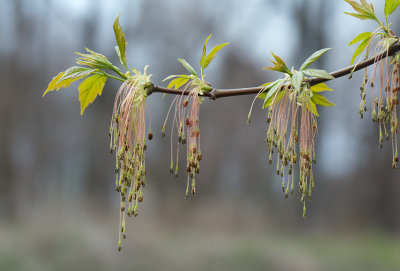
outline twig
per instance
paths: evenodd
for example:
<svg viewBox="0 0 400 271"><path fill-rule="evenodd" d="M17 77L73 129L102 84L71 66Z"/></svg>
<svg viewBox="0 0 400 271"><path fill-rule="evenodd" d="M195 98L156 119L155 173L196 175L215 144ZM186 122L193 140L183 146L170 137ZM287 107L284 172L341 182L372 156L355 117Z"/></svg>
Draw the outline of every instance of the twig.
<svg viewBox="0 0 400 271"><path fill-rule="evenodd" d="M357 64L334 72L330 73L335 79L345 76L374 64L377 60L379 61L385 58L393 55L400 50L400 44L397 43L390 47L388 52L385 51L376 56L372 57ZM211 92L204 92L203 96L209 97L214 100L218 98L234 96L245 95L258 94L262 89L262 87L252 87L250 88L224 89L219 89L213 88ZM149 93L157 92L170 94L181 95L187 95L190 93L190 89L185 91L161 87L153 85L149 91ZM334 79L325 79L312 77L308 81L311 86L328 81L332 80Z"/></svg>

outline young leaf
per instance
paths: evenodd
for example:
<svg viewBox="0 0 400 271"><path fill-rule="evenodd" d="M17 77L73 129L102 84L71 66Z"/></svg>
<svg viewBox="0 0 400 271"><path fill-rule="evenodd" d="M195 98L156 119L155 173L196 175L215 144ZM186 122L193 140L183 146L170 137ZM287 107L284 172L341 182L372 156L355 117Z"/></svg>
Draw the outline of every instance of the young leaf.
<svg viewBox="0 0 400 271"><path fill-rule="evenodd" d="M312 54L302 65L300 69L300 71L304 70L306 68L311 64L314 62L324 54L328 51L332 49L330 48L324 48L326 49L322 49Z"/></svg>
<svg viewBox="0 0 400 271"><path fill-rule="evenodd" d="M328 71L317 69L305 69L307 70L303 70L302 72L307 75L319 78L327 79L331 80L332 79L336 79L331 75L327 72Z"/></svg>
<svg viewBox="0 0 400 271"><path fill-rule="evenodd" d="M127 60L125 51L126 43L125 36L122 30L122 28L120 24L119 23L119 15L118 15L115 20L113 26L115 36L119 50L119 55L118 53L121 63L123 63L125 66L127 62Z"/></svg>
<svg viewBox="0 0 400 271"><path fill-rule="evenodd" d="M301 85L304 79L304 74L300 71L295 73L294 73L292 77L291 78L291 82L293 86L296 89L294 90L300 91Z"/></svg>
<svg viewBox="0 0 400 271"><path fill-rule="evenodd" d="M80 56L80 57L76 59L76 63L79 65L83 65L91 67L97 69L103 69L114 70L114 68L110 61L103 55L90 50L90 49L86 48L87 53L89 54L84 54L77 52L75 53Z"/></svg>
<svg viewBox="0 0 400 271"><path fill-rule="evenodd" d="M327 107L328 106L334 106L337 105L331 102L322 95L315 93L314 93L311 98L311 101L316 104Z"/></svg>
<svg viewBox="0 0 400 271"><path fill-rule="evenodd" d="M292 75L291 71L289 69L286 64L283 60L283 59L276 55L272 52L271 53L275 59L275 61L274 61L270 59L270 60L274 65L275 66L270 66L264 69L277 71L279 72L286 73L290 75Z"/></svg>
<svg viewBox="0 0 400 271"><path fill-rule="evenodd" d="M331 91L333 90L329 88L326 84L322 83L318 84L313 86L311 86L311 90L313 93L314 94L320 92L327 91Z"/></svg>
<svg viewBox="0 0 400 271"><path fill-rule="evenodd" d="M392 13L393 13L400 4L400 0L386 0L385 4L385 8L384 10L386 18Z"/></svg>
<svg viewBox="0 0 400 271"><path fill-rule="evenodd" d="M117 54L120 61L121 65L125 65L122 60L120 50L118 46L118 45L114 47L115 50Z"/></svg>
<svg viewBox="0 0 400 271"><path fill-rule="evenodd" d="M311 100L305 103L305 104L308 110L314 115L318 117L319 117L319 116L315 103Z"/></svg>
<svg viewBox="0 0 400 271"><path fill-rule="evenodd" d="M97 74L92 76L91 76L86 79L80 84L78 88L79 92L79 99L81 106L81 115L82 115L87 106L93 102L97 96L97 95L101 96L103 88L107 79L107 76L102 74Z"/></svg>
<svg viewBox="0 0 400 271"><path fill-rule="evenodd" d="M349 46L359 42L368 38L370 38L372 33L370 32L364 32L360 34L353 39L347 46Z"/></svg>
<svg viewBox="0 0 400 271"><path fill-rule="evenodd" d="M275 96L271 96L268 100L268 101L263 104L263 109L268 107L272 105L273 102L276 103L280 101L285 95L288 91L288 89L286 89L281 91L276 94L276 98Z"/></svg>
<svg viewBox="0 0 400 271"><path fill-rule="evenodd" d="M291 74L291 73L286 66L280 65L273 65L275 66L270 66L263 69L270 70L271 70L283 73Z"/></svg>
<svg viewBox="0 0 400 271"><path fill-rule="evenodd" d="M370 6L365 0L361 0L361 4L358 3L354 1L348 0L343 0L352 6L353 8L357 13L352 13L344 12L347 14L358 18L362 20L368 20L366 19L374 20L380 24L379 20L377 19L372 3Z"/></svg>
<svg viewBox="0 0 400 271"><path fill-rule="evenodd" d="M179 78L176 78L172 80L171 81L168 86L168 88L173 88L178 89L182 86L188 82L189 78L181 77L177 77Z"/></svg>
<svg viewBox="0 0 400 271"><path fill-rule="evenodd" d="M272 52L271 53L275 59L276 61L277 62L271 61L275 64L277 63L279 64L287 67L287 66L283 59L280 57L276 55Z"/></svg>
<svg viewBox="0 0 400 271"><path fill-rule="evenodd" d="M162 80L163 82L177 77L181 77L181 75L170 75L168 76Z"/></svg>
<svg viewBox="0 0 400 271"><path fill-rule="evenodd" d="M264 109L264 105L267 104L268 100L280 89L284 81L283 79L278 79L269 85L265 90L266 91L268 91L266 95L264 100L263 107Z"/></svg>
<svg viewBox="0 0 400 271"><path fill-rule="evenodd" d="M196 72L193 68L185 59L181 58L179 58L178 61L193 75L197 77L198 77L197 73Z"/></svg>
<svg viewBox="0 0 400 271"><path fill-rule="evenodd" d="M261 93L257 95L257 98L263 99L264 100L267 94L267 92L264 92L269 89L268 86L275 83L276 82L268 82L263 84L259 87L263 87L263 92L261 92Z"/></svg>
<svg viewBox="0 0 400 271"><path fill-rule="evenodd" d="M218 51L222 49L224 47L230 43L222 43L224 44L220 44L214 47L211 51L207 56L204 61L202 68L205 69L215 57Z"/></svg>
<svg viewBox="0 0 400 271"><path fill-rule="evenodd" d="M203 69L206 67L204 67L206 56L206 47L209 39L211 38L212 34L210 34L206 39L203 46L202 57L201 55L200 65Z"/></svg>
<svg viewBox="0 0 400 271"><path fill-rule="evenodd" d="M89 76L91 74L97 70L95 70L90 68L77 66L73 66L65 71L61 78L59 80L60 82L69 79L78 79Z"/></svg>
<svg viewBox="0 0 400 271"><path fill-rule="evenodd" d="M43 94L42 97L46 95L47 93L51 91L58 90L61 88L65 88L67 87L73 82L79 79L79 78L70 79L60 80L63 76L65 73L66 72L62 72L60 73L54 77L53 78L51 82L49 84L47 88Z"/></svg>
<svg viewBox="0 0 400 271"><path fill-rule="evenodd" d="M351 62L351 64L353 64L355 59L356 59L356 57L362 53L369 43L371 38L372 37L366 37L359 45L355 51L355 53L353 55Z"/></svg>

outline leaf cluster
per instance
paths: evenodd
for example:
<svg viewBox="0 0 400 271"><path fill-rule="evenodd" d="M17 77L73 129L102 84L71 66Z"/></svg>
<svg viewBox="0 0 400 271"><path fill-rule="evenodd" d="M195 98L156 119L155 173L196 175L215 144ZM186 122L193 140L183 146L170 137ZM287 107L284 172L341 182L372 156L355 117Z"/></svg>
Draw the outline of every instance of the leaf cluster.
<svg viewBox="0 0 400 271"><path fill-rule="evenodd" d="M86 48L86 53L81 53L77 52L76 64L80 66L74 66L57 75L52 79L44 93L43 96L47 94L48 92L68 87L74 82L80 79L87 78L78 86L79 94L79 99L81 107L81 115L90 103L91 104L96 98L96 97L101 95L108 76L109 77L123 81L127 79L130 74L127 67L127 59L125 49L126 43L123 31L119 23L119 14L114 23L113 27L117 43L115 48L120 60L121 64L124 65L128 72L125 75L119 68L115 66L103 55ZM111 71L117 74L120 77L116 77L106 72Z"/></svg>
<svg viewBox="0 0 400 271"><path fill-rule="evenodd" d="M230 43L225 43L214 46L208 55L207 52L207 46L208 42L212 35L211 33L206 39L203 45L202 53L200 61L200 65L201 71L200 76L192 66L183 58L179 58L178 60L190 74L172 75L166 77L163 81L171 80L168 86L170 88L178 89L180 88L191 80L191 83L198 86L201 92L204 91L209 91L212 89L209 85L205 80L204 70L208 67L211 62L216 56L219 51L224 47Z"/></svg>
<svg viewBox="0 0 400 271"><path fill-rule="evenodd" d="M344 12L347 14L362 20L371 20L377 22L379 26L374 32L365 32L361 33L354 38L347 46L353 45L359 43L352 57L351 64L353 64L356 58L366 50L365 57L368 57L369 53L369 48L375 38L379 41L383 48L386 48L396 42L398 42L398 38L394 36L394 35L390 28L390 24L388 24L388 16L394 12L400 4L400 0L385 0L385 5L384 9L385 21L383 22L379 21L372 3L369 4L366 0L360 0L360 3L350 0L343 0L351 5L355 12L356 13Z"/></svg>
<svg viewBox="0 0 400 271"><path fill-rule="evenodd" d="M258 95L258 98L264 99L263 108L269 107L277 103L289 92L297 96L298 102L303 102L310 107L309 109L314 115L318 116L318 115L315 105L328 106L333 106L334 104L327 100L325 97L318 93L326 90L330 91L331 89L324 83L309 87L308 84L308 76L326 79L330 80L335 78L325 70L308 68L313 63L329 50L331 48L325 48L314 53L308 58L304 62L298 71L293 68L290 70L283 59L273 53L274 60L270 60L274 65L264 69L277 71L285 74L285 77L262 85L263 89L262 93ZM305 100L304 100L305 96L309 97Z"/></svg>

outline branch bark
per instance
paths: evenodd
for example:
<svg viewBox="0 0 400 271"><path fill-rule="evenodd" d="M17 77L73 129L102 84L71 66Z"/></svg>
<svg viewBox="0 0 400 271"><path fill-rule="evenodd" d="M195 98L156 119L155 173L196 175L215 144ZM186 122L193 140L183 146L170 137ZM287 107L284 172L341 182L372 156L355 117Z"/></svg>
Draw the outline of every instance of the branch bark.
<svg viewBox="0 0 400 271"><path fill-rule="evenodd" d="M353 72L360 70L369 66L387 57L389 57L400 51L400 43L396 43L396 44L390 47L388 51L383 52L375 56L363 61L358 64L347 67L330 73L335 79L351 74ZM203 96L208 97L214 100L218 98L246 95L257 94L262 90L262 87L252 87L248 88L226 89L218 89L214 88L209 92L204 92ZM149 89L149 94L155 92L171 94L180 95L188 95L190 92L190 90L179 90L161 87L154 85ZM314 77L309 79L310 86L329 81L334 79L328 79L316 78Z"/></svg>

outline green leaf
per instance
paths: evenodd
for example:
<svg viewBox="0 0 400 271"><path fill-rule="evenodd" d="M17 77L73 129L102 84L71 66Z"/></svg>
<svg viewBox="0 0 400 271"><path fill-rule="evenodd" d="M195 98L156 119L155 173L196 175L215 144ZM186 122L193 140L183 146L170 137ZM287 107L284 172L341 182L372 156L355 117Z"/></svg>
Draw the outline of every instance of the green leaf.
<svg viewBox="0 0 400 271"><path fill-rule="evenodd" d="M369 43L371 38L372 37L368 37L364 39L359 45L355 51L355 53L353 55L351 62L351 64L353 64L355 59L356 59L356 57L362 53Z"/></svg>
<svg viewBox="0 0 400 271"><path fill-rule="evenodd" d="M371 15L364 14L360 14L354 13L344 12L345 14L358 18L362 20L374 20L374 17L369 16Z"/></svg>
<svg viewBox="0 0 400 271"><path fill-rule="evenodd" d="M202 67L205 69L215 57L218 51L222 49L224 47L230 43L222 43L224 44L220 44L214 47L211 51L207 56L205 59Z"/></svg>
<svg viewBox="0 0 400 271"><path fill-rule="evenodd" d="M315 93L314 93L311 98L311 101L316 104L327 107L328 106L334 106L337 105L331 102L322 95Z"/></svg>
<svg viewBox="0 0 400 271"><path fill-rule="evenodd" d="M400 0L386 0L385 5L385 10L384 8L386 18L392 13L393 13L400 4Z"/></svg>
<svg viewBox="0 0 400 271"><path fill-rule="evenodd" d="M372 33L370 32L364 32L360 34L353 39L347 46L349 46L359 42L366 39L366 38L370 38Z"/></svg>
<svg viewBox="0 0 400 271"><path fill-rule="evenodd" d="M284 81L284 79L278 79L272 83L267 87L266 87L265 91L268 91L266 95L264 100L263 107L264 109L264 106L268 101L281 87Z"/></svg>
<svg viewBox="0 0 400 271"><path fill-rule="evenodd" d="M276 94L276 98L275 96L270 97L267 102L266 101L263 105L263 109L268 107L272 105L274 101L275 104L279 102L286 94L288 91L288 89L286 89L281 91Z"/></svg>
<svg viewBox="0 0 400 271"><path fill-rule="evenodd" d="M313 86L311 86L311 90L313 93L314 94L320 92L327 91L331 91L333 90L326 85L327 84L321 83Z"/></svg>
<svg viewBox="0 0 400 271"><path fill-rule="evenodd" d="M82 115L87 106L93 102L96 99L97 95L101 96L103 88L107 79L107 76L102 74L97 74L92 76L91 76L86 79L80 84L78 88L79 92L79 99L81 106L81 115Z"/></svg>
<svg viewBox="0 0 400 271"><path fill-rule="evenodd" d="M276 61L277 62L271 61L275 64L277 63L284 66L287 66L285 62L284 62L282 58L276 55L272 52L271 53L275 59Z"/></svg>
<svg viewBox="0 0 400 271"><path fill-rule="evenodd" d="M286 66L280 65L276 65L274 66L270 66L263 69L267 70L271 70L283 73L291 74L289 70L288 70Z"/></svg>
<svg viewBox="0 0 400 271"><path fill-rule="evenodd" d="M266 90L268 89L268 86L275 83L275 81L273 82L268 82L261 85L260 87L264 88L263 89L261 93L257 95L257 98L263 99L264 100L267 94Z"/></svg>
<svg viewBox="0 0 400 271"><path fill-rule="evenodd" d="M302 65L300 69L301 72L303 70L318 59L324 54L328 51L332 49L330 48L324 48L326 49L322 49L318 51L317 51L310 56Z"/></svg>
<svg viewBox="0 0 400 271"><path fill-rule="evenodd" d="M182 75L170 75L168 76L162 80L163 82L177 77L180 77Z"/></svg>
<svg viewBox="0 0 400 271"><path fill-rule="evenodd" d="M78 79L86 77L92 74L92 73L96 71L95 69L88 68L86 67L74 66L66 70L62 77L59 80L60 82L64 80L71 79Z"/></svg>
<svg viewBox="0 0 400 271"><path fill-rule="evenodd" d="M389 11L390 13L391 8L393 5L394 0L385 0L384 15L385 13L386 20L389 15Z"/></svg>
<svg viewBox="0 0 400 271"><path fill-rule="evenodd" d="M211 38L212 34L210 34L206 39L203 46L202 54L200 62L200 66L204 69L206 67L204 67L206 56L206 47L209 39Z"/></svg>
<svg viewBox="0 0 400 271"><path fill-rule="evenodd" d="M295 73L294 73L292 77L291 78L291 82L293 86L296 89L294 90L300 91L301 85L304 79L304 74L300 71Z"/></svg>
<svg viewBox="0 0 400 271"><path fill-rule="evenodd" d="M327 79L331 80L332 79L336 79L331 75L327 72L328 71L317 69L305 69L307 70L303 70L302 72L307 75L319 78Z"/></svg>
<svg viewBox="0 0 400 271"><path fill-rule="evenodd" d="M198 75L191 65L184 59L183 58L179 58L178 61L193 75L197 77L198 77Z"/></svg>
<svg viewBox="0 0 400 271"><path fill-rule="evenodd" d="M103 55L90 50L90 49L86 48L87 54L83 54L78 52L75 53L80 56L80 57L76 59L76 63L79 65L83 65L91 67L97 69L103 69L114 70L114 68L110 61Z"/></svg>
<svg viewBox="0 0 400 271"><path fill-rule="evenodd" d="M319 117L319 116L315 103L310 100L307 104L306 102L306 106L309 111L314 115L318 117Z"/></svg>
<svg viewBox="0 0 400 271"><path fill-rule="evenodd" d="M61 88L65 88L67 87L73 82L79 79L80 78L76 78L70 79L60 80L63 76L65 73L66 72L61 72L52 79L47 88L43 94L42 97L46 95L47 93L51 91L58 90Z"/></svg>
<svg viewBox="0 0 400 271"><path fill-rule="evenodd" d="M353 8L357 13L352 13L344 12L347 14L358 18L364 20L368 19L373 20L374 20L380 24L379 20L377 18L372 4L368 5L368 4L365 0L361 0L361 4L358 3L354 1L348 0L343 0L352 6Z"/></svg>
<svg viewBox="0 0 400 271"><path fill-rule="evenodd" d="M125 65L122 61L121 54L118 46L115 46L114 48L117 54L120 61L121 65Z"/></svg>
<svg viewBox="0 0 400 271"><path fill-rule="evenodd" d="M126 54L125 50L126 44L125 36L121 26L119 22L119 15L118 15L115 20L113 25L113 29L115 34L116 41L119 49L119 53L118 55L120 59L121 63L123 63L125 66L127 62Z"/></svg>
<svg viewBox="0 0 400 271"><path fill-rule="evenodd" d="M188 82L189 79L187 78L181 77L177 77L179 78L176 78L172 80L171 81L168 86L168 88L173 88L177 89L179 88Z"/></svg>
<svg viewBox="0 0 400 271"><path fill-rule="evenodd" d="M270 70L272 70L280 72L290 74L288 75L292 75L291 71L289 69L286 64L283 60L283 59L276 55L272 52L271 53L275 59L275 61L270 59L270 60L274 65L275 66L270 66L263 69Z"/></svg>

